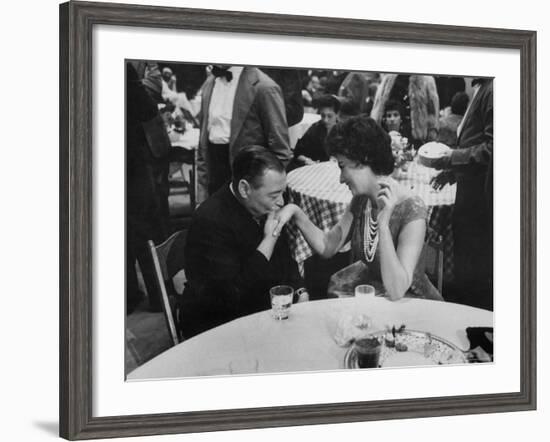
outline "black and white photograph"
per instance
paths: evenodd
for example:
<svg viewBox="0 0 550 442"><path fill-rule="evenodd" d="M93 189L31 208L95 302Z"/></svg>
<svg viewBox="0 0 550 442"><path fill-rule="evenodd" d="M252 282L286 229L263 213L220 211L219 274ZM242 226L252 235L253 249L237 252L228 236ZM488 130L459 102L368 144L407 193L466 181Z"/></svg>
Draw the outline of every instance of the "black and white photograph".
<svg viewBox="0 0 550 442"><path fill-rule="evenodd" d="M19 345L34 363L14 364L26 380L9 399L16 405L26 390L58 392L58 425L36 422L35 431L53 431L68 440L144 436L203 438L211 431L229 439L328 439L365 437L382 439L517 440L542 424L537 371L545 359L536 314L546 301L537 295L537 279L537 221L537 143L545 131L537 131L537 59L541 25L521 8L507 17L503 7L466 1L462 8L430 2L412 4L399 0L376 9L344 0L339 4L282 1L266 4L142 0L137 3L70 1L59 6L58 68L21 85L48 84L49 73L59 74L59 125L47 124L60 132L57 167L45 143L37 144L35 163L53 179L58 166L59 237L29 228L26 238L59 239L59 271L46 274L60 286L57 313L40 296L23 310L10 309L11 332L25 328L14 313L36 311L39 316L58 318L57 384L48 382L43 362L52 356L45 345ZM31 249L43 253L36 276L29 271L29 250L10 259L42 288L41 264L54 263L52 247ZM18 135L45 134L41 118L19 113ZM35 190L32 207L33 219L55 206ZM37 57L32 66L47 66L41 52L25 51ZM26 408L42 407L48 402L39 394ZM344 426L345 434L330 431Z"/></svg>
<svg viewBox="0 0 550 442"><path fill-rule="evenodd" d="M279 373L386 369L493 363L494 319L493 254L493 78L418 72L380 72L345 70L317 67L300 68L196 63L183 59L174 61L126 59L125 64L125 189L126 209L125 228L126 266L125 373L127 381Z"/></svg>

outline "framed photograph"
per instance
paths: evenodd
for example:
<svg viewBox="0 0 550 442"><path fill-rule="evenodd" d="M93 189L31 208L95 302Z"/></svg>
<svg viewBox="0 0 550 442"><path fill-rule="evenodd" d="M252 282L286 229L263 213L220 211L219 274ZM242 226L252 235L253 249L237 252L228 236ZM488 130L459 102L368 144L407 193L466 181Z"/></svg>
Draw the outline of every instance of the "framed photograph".
<svg viewBox="0 0 550 442"><path fill-rule="evenodd" d="M529 410L536 409L536 32L526 31L68 1L60 6L60 436L70 440Z"/></svg>

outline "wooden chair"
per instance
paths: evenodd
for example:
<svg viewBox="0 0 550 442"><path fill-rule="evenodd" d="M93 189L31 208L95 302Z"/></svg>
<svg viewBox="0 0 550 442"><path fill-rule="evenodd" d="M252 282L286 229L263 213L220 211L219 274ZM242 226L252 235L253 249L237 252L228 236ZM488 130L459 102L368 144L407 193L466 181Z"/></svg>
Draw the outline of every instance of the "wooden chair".
<svg viewBox="0 0 550 442"><path fill-rule="evenodd" d="M195 210L196 204L196 149L187 150L182 148L172 147L169 156L169 162L177 164L182 178L181 182L171 181L171 185L184 185L187 189L189 194L191 211ZM187 179L186 176L184 164L190 166Z"/></svg>
<svg viewBox="0 0 550 442"><path fill-rule="evenodd" d="M436 287L441 295L443 295L442 286L443 288L443 283L444 267L443 269L444 262L443 239L441 235L434 234L430 234L425 244L424 255L426 273L431 281L436 284Z"/></svg>
<svg viewBox="0 0 550 442"><path fill-rule="evenodd" d="M177 345L180 341L180 336L174 318L173 307L170 301L169 291L166 286L166 282L171 280L171 276L168 271L167 260L170 251L176 239L181 235L184 235L188 232L178 231L170 236L167 240L157 246L149 239L148 244L151 257L155 278L155 283L159 296L161 300L164 313L169 334L174 345ZM170 287L170 295L176 295L175 291L172 284ZM181 250L179 254L181 255Z"/></svg>

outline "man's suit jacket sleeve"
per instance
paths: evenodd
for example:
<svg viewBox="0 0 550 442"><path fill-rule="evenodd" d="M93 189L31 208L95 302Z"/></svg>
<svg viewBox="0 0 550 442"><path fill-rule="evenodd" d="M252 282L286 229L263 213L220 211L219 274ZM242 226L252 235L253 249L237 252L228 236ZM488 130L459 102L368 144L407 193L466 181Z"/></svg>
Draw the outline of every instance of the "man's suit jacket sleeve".
<svg viewBox="0 0 550 442"><path fill-rule="evenodd" d="M311 158L311 152L314 148L319 146L314 146L314 137L310 128L306 132L297 142L293 154L295 159L302 155Z"/></svg>
<svg viewBox="0 0 550 442"><path fill-rule="evenodd" d="M493 107L492 92L488 91L486 95L480 98L479 104L482 118L482 122L477 122L480 126L482 133L478 142L467 147L463 148L453 149L451 153L450 167L460 169L462 166L475 165L487 166L491 160L493 152ZM466 127L462 129L464 134Z"/></svg>
<svg viewBox="0 0 550 442"><path fill-rule="evenodd" d="M284 239L284 245L280 244L285 248L286 258L288 262L289 269L288 276L286 283L292 286L296 290L300 288L305 288L305 283L304 279L300 273L298 265L292 254L288 245L288 235ZM278 240L283 242L283 237Z"/></svg>
<svg viewBox="0 0 550 442"><path fill-rule="evenodd" d="M196 154L196 175L197 187L196 200L198 204L204 202L208 197L208 186L209 182L208 171L207 153L208 139L208 132L207 128L208 120L208 111L210 100L210 95L213 85L213 79L207 79L202 87L203 92L201 105L201 109L198 116L200 123L200 131L199 142Z"/></svg>
<svg viewBox="0 0 550 442"><path fill-rule="evenodd" d="M272 275L271 264L262 253L256 250L243 259L239 251L235 235L227 223L209 219L201 219L199 223L201 227L194 237L188 239L196 244L193 249L202 256L202 262L208 271L208 279L200 289L204 294L213 293L224 293L226 296L217 296L215 302L224 304L219 307L239 310L240 303L250 304L256 301L241 298L244 294L251 293L258 282L264 280Z"/></svg>
<svg viewBox="0 0 550 442"><path fill-rule="evenodd" d="M290 148L288 129L285 112L284 102L281 90L275 83L274 85L266 86L259 89L258 94L260 118L268 145L267 147L279 158L285 167L289 162L292 156Z"/></svg>
<svg viewBox="0 0 550 442"><path fill-rule="evenodd" d="M196 200L198 204L204 202L208 197L208 165L206 155L207 157L207 145L200 142L197 148L196 157L196 171L197 189ZM201 127L201 131L203 130Z"/></svg>

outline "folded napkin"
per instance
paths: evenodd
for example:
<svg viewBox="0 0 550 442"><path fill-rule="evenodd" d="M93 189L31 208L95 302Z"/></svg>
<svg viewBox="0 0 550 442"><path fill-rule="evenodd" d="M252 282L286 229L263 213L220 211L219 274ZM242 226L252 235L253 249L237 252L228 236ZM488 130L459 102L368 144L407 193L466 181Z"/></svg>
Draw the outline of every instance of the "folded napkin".
<svg viewBox="0 0 550 442"><path fill-rule="evenodd" d="M339 346L344 347L349 346L353 341L365 337L371 330L372 326L372 322L371 318L363 314L356 315L352 314L345 314L339 318L334 338L335 341Z"/></svg>

